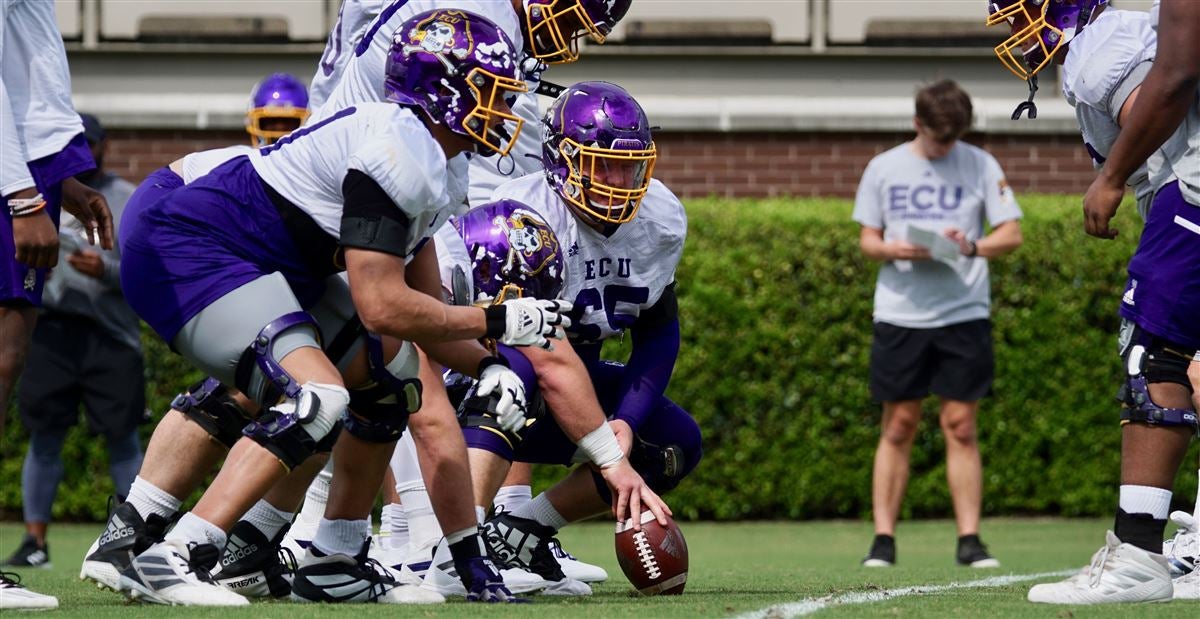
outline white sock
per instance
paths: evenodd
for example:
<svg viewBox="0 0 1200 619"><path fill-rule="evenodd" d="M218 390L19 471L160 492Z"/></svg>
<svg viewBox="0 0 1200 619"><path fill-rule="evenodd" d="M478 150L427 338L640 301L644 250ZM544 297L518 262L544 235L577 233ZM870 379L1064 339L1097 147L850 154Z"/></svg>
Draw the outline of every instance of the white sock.
<svg viewBox="0 0 1200 619"><path fill-rule="evenodd" d="M166 535L165 540L179 540L190 543L192 542L201 544L208 543L215 545L219 549L223 549L227 540L226 532L219 527L188 511L178 522L170 532Z"/></svg>
<svg viewBox="0 0 1200 619"><path fill-rule="evenodd" d="M370 534L370 525L368 520L329 520L322 518L318 526L316 535L312 541L312 545L326 555L342 554L354 557L359 553Z"/></svg>
<svg viewBox="0 0 1200 619"><path fill-rule="evenodd" d="M144 520L151 514L156 514L169 519L177 513L183 501L175 497L155 486L138 475L131 485L127 500Z"/></svg>
<svg viewBox="0 0 1200 619"><path fill-rule="evenodd" d="M528 485L501 486L492 502L498 511L513 512L530 501L532 498L532 488Z"/></svg>
<svg viewBox="0 0 1200 619"><path fill-rule="evenodd" d="M331 483L333 462L331 457L326 465L313 480L306 492L304 502L296 520L298 525L316 526L323 516L328 499L328 495ZM307 534L312 535L311 531Z"/></svg>
<svg viewBox="0 0 1200 619"><path fill-rule="evenodd" d="M1154 487L1135 485L1121 485L1119 492L1119 507L1128 514L1142 513L1150 514L1155 520L1164 520L1168 518L1172 491Z"/></svg>
<svg viewBox="0 0 1200 619"><path fill-rule="evenodd" d="M409 542L409 531L408 520L404 506L400 504L387 504L382 507L380 533L387 532L387 548L398 549L407 546Z"/></svg>
<svg viewBox="0 0 1200 619"><path fill-rule="evenodd" d="M514 516L534 520L544 526L548 526L557 531L568 524L567 520L561 516L548 499L545 493L541 493L513 513Z"/></svg>
<svg viewBox="0 0 1200 619"><path fill-rule="evenodd" d="M265 536L267 540L273 540L281 530L291 522L295 513L279 510L263 499L259 501L246 512L243 519L249 522Z"/></svg>
<svg viewBox="0 0 1200 619"><path fill-rule="evenodd" d="M475 509L475 513L478 524L483 524L486 519L487 513L485 508L477 505L474 509Z"/></svg>
<svg viewBox="0 0 1200 619"><path fill-rule="evenodd" d="M432 507L430 498L422 482L410 482L405 484L397 484L397 490L407 518L408 526L409 542L412 547L418 548L434 544L443 534Z"/></svg>

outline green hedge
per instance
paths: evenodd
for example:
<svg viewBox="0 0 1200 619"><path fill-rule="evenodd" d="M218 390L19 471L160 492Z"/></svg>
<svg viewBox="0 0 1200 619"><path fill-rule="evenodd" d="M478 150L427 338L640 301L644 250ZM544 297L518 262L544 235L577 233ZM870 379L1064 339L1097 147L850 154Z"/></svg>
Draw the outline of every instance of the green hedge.
<svg viewBox="0 0 1200 619"><path fill-rule="evenodd" d="M714 519L860 517L869 513L871 464L878 435L879 409L868 399L867 376L875 266L861 256L848 201L819 199L754 201L709 199L689 201L690 238L678 273L684 344L669 394L695 415L705 433L705 461L669 498L675 511L685 517ZM1119 468L1119 433L1113 397L1121 371L1115 354L1116 308L1139 225L1128 205L1120 214L1121 238L1109 243L1083 235L1077 196L1025 196L1025 245L1015 254L992 262L994 332L997 352L996 396L983 402L979 427L985 467L985 514L1108 515L1115 505ZM55 508L55 517L90 519L103 515L103 497L111 492L102 442L77 429L67 446L68 472ZM944 446L931 400L913 455L913 472L905 506L905 517L947 516L950 512L944 469ZM147 362L152 410L161 411L179 386L194 378L179 357L170 355L160 343L147 340ZM0 452L0 510L20 513L19 479L26 434L11 423ZM1190 509L1196 490L1197 448L1192 448L1176 487L1176 505ZM563 470L545 466L537 480L544 485ZM619 359L628 343L615 342L607 353Z"/></svg>

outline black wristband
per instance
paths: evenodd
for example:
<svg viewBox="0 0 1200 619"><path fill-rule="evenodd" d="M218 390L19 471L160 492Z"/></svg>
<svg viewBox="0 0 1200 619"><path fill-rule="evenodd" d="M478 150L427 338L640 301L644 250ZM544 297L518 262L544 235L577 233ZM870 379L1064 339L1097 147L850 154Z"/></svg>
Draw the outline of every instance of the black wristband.
<svg viewBox="0 0 1200 619"><path fill-rule="evenodd" d="M502 337L506 330L506 321L507 309L502 303L484 308L486 323L486 331L485 336L494 339L498 339Z"/></svg>
<svg viewBox="0 0 1200 619"><path fill-rule="evenodd" d="M965 255L968 257L974 257L978 256L978 247L976 241L969 241L969 252Z"/></svg>
<svg viewBox="0 0 1200 619"><path fill-rule="evenodd" d="M481 376L485 369L494 365L500 365L506 367L511 367L508 361L502 356L493 356L489 355L482 358L477 366L476 377Z"/></svg>

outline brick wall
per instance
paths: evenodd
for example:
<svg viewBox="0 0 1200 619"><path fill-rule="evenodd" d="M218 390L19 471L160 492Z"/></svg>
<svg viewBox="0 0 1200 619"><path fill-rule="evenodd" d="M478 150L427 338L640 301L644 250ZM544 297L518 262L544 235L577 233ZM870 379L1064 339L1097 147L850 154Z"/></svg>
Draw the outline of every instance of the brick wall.
<svg viewBox="0 0 1200 619"><path fill-rule="evenodd" d="M660 157L654 174L683 197L710 195L763 197L788 195L853 197L861 171L872 156L911 137L904 133L700 133L682 132L659 134ZM968 140L989 150L999 160L1016 192L1083 193L1093 177L1092 165L1077 135L979 135L970 136ZM189 152L246 142L246 134L239 131L182 131L112 130L106 165L113 171L138 182L150 172Z"/></svg>

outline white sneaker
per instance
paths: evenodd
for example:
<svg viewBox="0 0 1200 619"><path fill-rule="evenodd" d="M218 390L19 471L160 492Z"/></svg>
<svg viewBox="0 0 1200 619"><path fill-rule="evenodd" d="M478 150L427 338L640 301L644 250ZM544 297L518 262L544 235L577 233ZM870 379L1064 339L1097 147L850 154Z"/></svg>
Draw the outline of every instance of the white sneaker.
<svg viewBox="0 0 1200 619"><path fill-rule="evenodd" d="M417 548L413 548L407 545L399 549L385 548L380 548L378 544L373 544L368 556L397 574L397 581L402 584L421 585L431 563L431 559L436 543Z"/></svg>
<svg viewBox="0 0 1200 619"><path fill-rule="evenodd" d="M11 610L15 609L28 610L48 610L58 608L58 601L56 597L37 593L26 588L20 584L20 579L17 574L0 572L0 610Z"/></svg>
<svg viewBox="0 0 1200 619"><path fill-rule="evenodd" d="M557 538L552 538L549 542L549 547L553 556L559 563L564 573L568 578L580 581L584 583L596 583L606 581L608 577L607 572L601 567L580 561L564 549Z"/></svg>
<svg viewBox="0 0 1200 619"><path fill-rule="evenodd" d="M1163 554L1167 559L1172 577L1177 577L1188 574L1200 567L1200 525L1192 514L1181 511L1174 511L1169 517L1178 527L1174 537L1163 542Z"/></svg>
<svg viewBox="0 0 1200 619"><path fill-rule="evenodd" d="M423 580L422 587L439 593L447 597L451 596L466 597L467 591L458 576L448 546L443 538L439 543ZM501 569L500 573L509 592L516 595L543 590L550 582L531 572L518 569Z"/></svg>
<svg viewBox="0 0 1200 619"><path fill-rule="evenodd" d="M1125 602L1157 602L1170 600L1173 595L1173 588L1166 560L1162 555L1151 553L1130 544L1123 543L1109 530L1106 534L1106 545L1094 554L1090 565L1074 575L1060 582L1039 584L1029 589L1028 598L1029 602L1060 604L1091 604Z"/></svg>
<svg viewBox="0 0 1200 619"><path fill-rule="evenodd" d="M1180 600L1200 600L1200 568L1187 574L1177 577L1173 581L1173 599Z"/></svg>
<svg viewBox="0 0 1200 619"><path fill-rule="evenodd" d="M131 600L170 605L199 606L245 606L250 604L247 599L214 583L210 573L220 556L220 550L211 544L186 543L181 540L169 539L152 546L133 559L130 565L122 572L119 584L120 588Z"/></svg>
<svg viewBox="0 0 1200 619"><path fill-rule="evenodd" d="M367 543L357 557L343 554L324 555L313 549L302 559L292 584L292 600L305 602L414 604L435 604L444 602L445 598L438 593L413 585L398 584L394 572L367 557Z"/></svg>
<svg viewBox="0 0 1200 619"><path fill-rule="evenodd" d="M285 548L291 552L293 556L298 558L305 556L313 538L315 537L320 520L320 516L309 519L303 509L290 527L280 543L280 547Z"/></svg>

